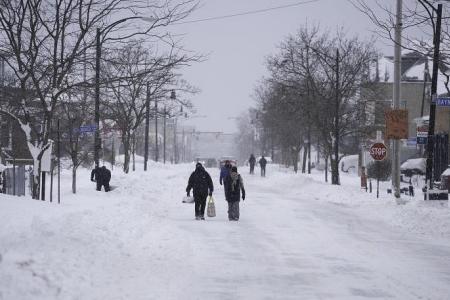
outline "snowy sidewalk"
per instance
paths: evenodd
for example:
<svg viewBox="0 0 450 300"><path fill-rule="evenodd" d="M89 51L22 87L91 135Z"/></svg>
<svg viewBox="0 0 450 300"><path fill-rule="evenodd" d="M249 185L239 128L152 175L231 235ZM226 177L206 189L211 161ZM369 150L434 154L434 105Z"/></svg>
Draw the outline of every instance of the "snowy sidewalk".
<svg viewBox="0 0 450 300"><path fill-rule="evenodd" d="M249 175L242 169L248 195L246 201L241 203L241 221L228 222L222 188L218 184L218 169L209 170L214 179L217 217L203 221L194 221L193 204L182 204L181 200L192 166L163 166L153 164L147 174L140 171L126 176L117 171L113 175L113 184L119 187L111 193L95 192L93 184L80 178L88 178L87 170L80 174L79 195L70 195L70 177L62 177L66 185L62 205L43 203L29 199L0 196L0 299L368 299L447 299L450 294L450 244L449 227L432 234L429 229L430 220L421 220L424 211L443 227L450 216L448 208L397 207L384 199L376 201L369 195L348 186L334 187L322 183L311 177L280 172L269 168L267 179ZM398 220L415 214L418 219L408 223Z"/></svg>

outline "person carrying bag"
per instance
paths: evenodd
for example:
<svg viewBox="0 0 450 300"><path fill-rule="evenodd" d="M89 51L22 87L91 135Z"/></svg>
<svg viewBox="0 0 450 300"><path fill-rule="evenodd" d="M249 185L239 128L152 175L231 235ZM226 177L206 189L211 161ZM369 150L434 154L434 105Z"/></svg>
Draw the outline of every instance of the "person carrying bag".
<svg viewBox="0 0 450 300"><path fill-rule="evenodd" d="M239 209L239 204L241 196L241 190L242 192L242 200L245 201L246 192L245 192L243 180L241 176L237 171L237 167L233 166L229 175L225 178L224 183L226 198L228 205L228 217L230 221L238 221L240 216Z"/></svg>

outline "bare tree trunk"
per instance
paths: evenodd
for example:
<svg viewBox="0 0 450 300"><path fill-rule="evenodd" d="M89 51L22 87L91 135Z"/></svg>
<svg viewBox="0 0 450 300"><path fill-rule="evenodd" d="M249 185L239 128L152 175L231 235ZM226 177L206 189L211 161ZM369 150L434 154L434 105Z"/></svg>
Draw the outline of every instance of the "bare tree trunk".
<svg viewBox="0 0 450 300"><path fill-rule="evenodd" d="M75 194L76 194L76 183L77 167L74 165L72 168L72 193Z"/></svg>
<svg viewBox="0 0 450 300"><path fill-rule="evenodd" d="M306 173L306 165L308 153L308 147L307 146L303 147L304 151L303 152L303 156L302 169L302 173Z"/></svg>
<svg viewBox="0 0 450 300"><path fill-rule="evenodd" d="M325 182L328 182L328 155L326 155L325 158Z"/></svg>
<svg viewBox="0 0 450 300"><path fill-rule="evenodd" d="M311 142L309 142L307 147L308 151L307 154L308 152L308 174L311 174Z"/></svg>
<svg viewBox="0 0 450 300"><path fill-rule="evenodd" d="M295 149L295 150L292 151L292 159L294 167L294 172L297 173L298 171L298 167L299 153L300 151Z"/></svg>
<svg viewBox="0 0 450 300"><path fill-rule="evenodd" d="M133 173L136 169L135 164L135 160L136 144L136 137L135 133L133 133L132 142L132 167Z"/></svg>
<svg viewBox="0 0 450 300"><path fill-rule="evenodd" d="M124 160L123 169L124 173L128 174L129 173L130 155L130 139L129 135L126 135L126 136L122 138L123 142L124 150Z"/></svg>

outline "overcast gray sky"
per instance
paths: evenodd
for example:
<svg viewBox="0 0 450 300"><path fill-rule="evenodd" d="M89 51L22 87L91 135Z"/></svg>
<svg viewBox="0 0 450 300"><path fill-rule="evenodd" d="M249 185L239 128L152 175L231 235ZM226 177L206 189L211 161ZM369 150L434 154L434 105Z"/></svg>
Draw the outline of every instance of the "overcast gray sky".
<svg viewBox="0 0 450 300"><path fill-rule="evenodd" d="M235 120L231 119L255 104L251 97L255 85L262 76L267 75L264 63L265 57L277 51L276 47L288 34L293 33L302 25L306 23L320 23L322 29L328 28L333 30L340 26L346 28L350 34L357 33L362 37L370 37L375 27L368 18L357 10L346 0L318 0L318 1L294 7L262 13L231 18L172 26L171 32L184 34L183 43L187 49L210 55L206 61L192 66L184 71L185 77L190 83L200 88L201 92L193 97L193 102L199 116L206 115L206 118L198 117L184 123L195 125L198 130L205 131L220 131L230 133L236 131ZM225 15L301 2L300 0L203 0L202 6L191 15L187 20L193 20ZM379 43L380 49L388 49L383 44Z"/></svg>

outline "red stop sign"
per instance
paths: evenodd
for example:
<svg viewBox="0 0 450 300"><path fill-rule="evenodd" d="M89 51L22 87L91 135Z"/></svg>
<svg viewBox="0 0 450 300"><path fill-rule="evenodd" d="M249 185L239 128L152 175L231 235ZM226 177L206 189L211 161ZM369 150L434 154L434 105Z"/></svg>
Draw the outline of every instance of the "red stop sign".
<svg viewBox="0 0 450 300"><path fill-rule="evenodd" d="M369 152L373 159L379 161L384 160L387 154L387 150L386 146L382 143L376 143L372 145L369 151Z"/></svg>

